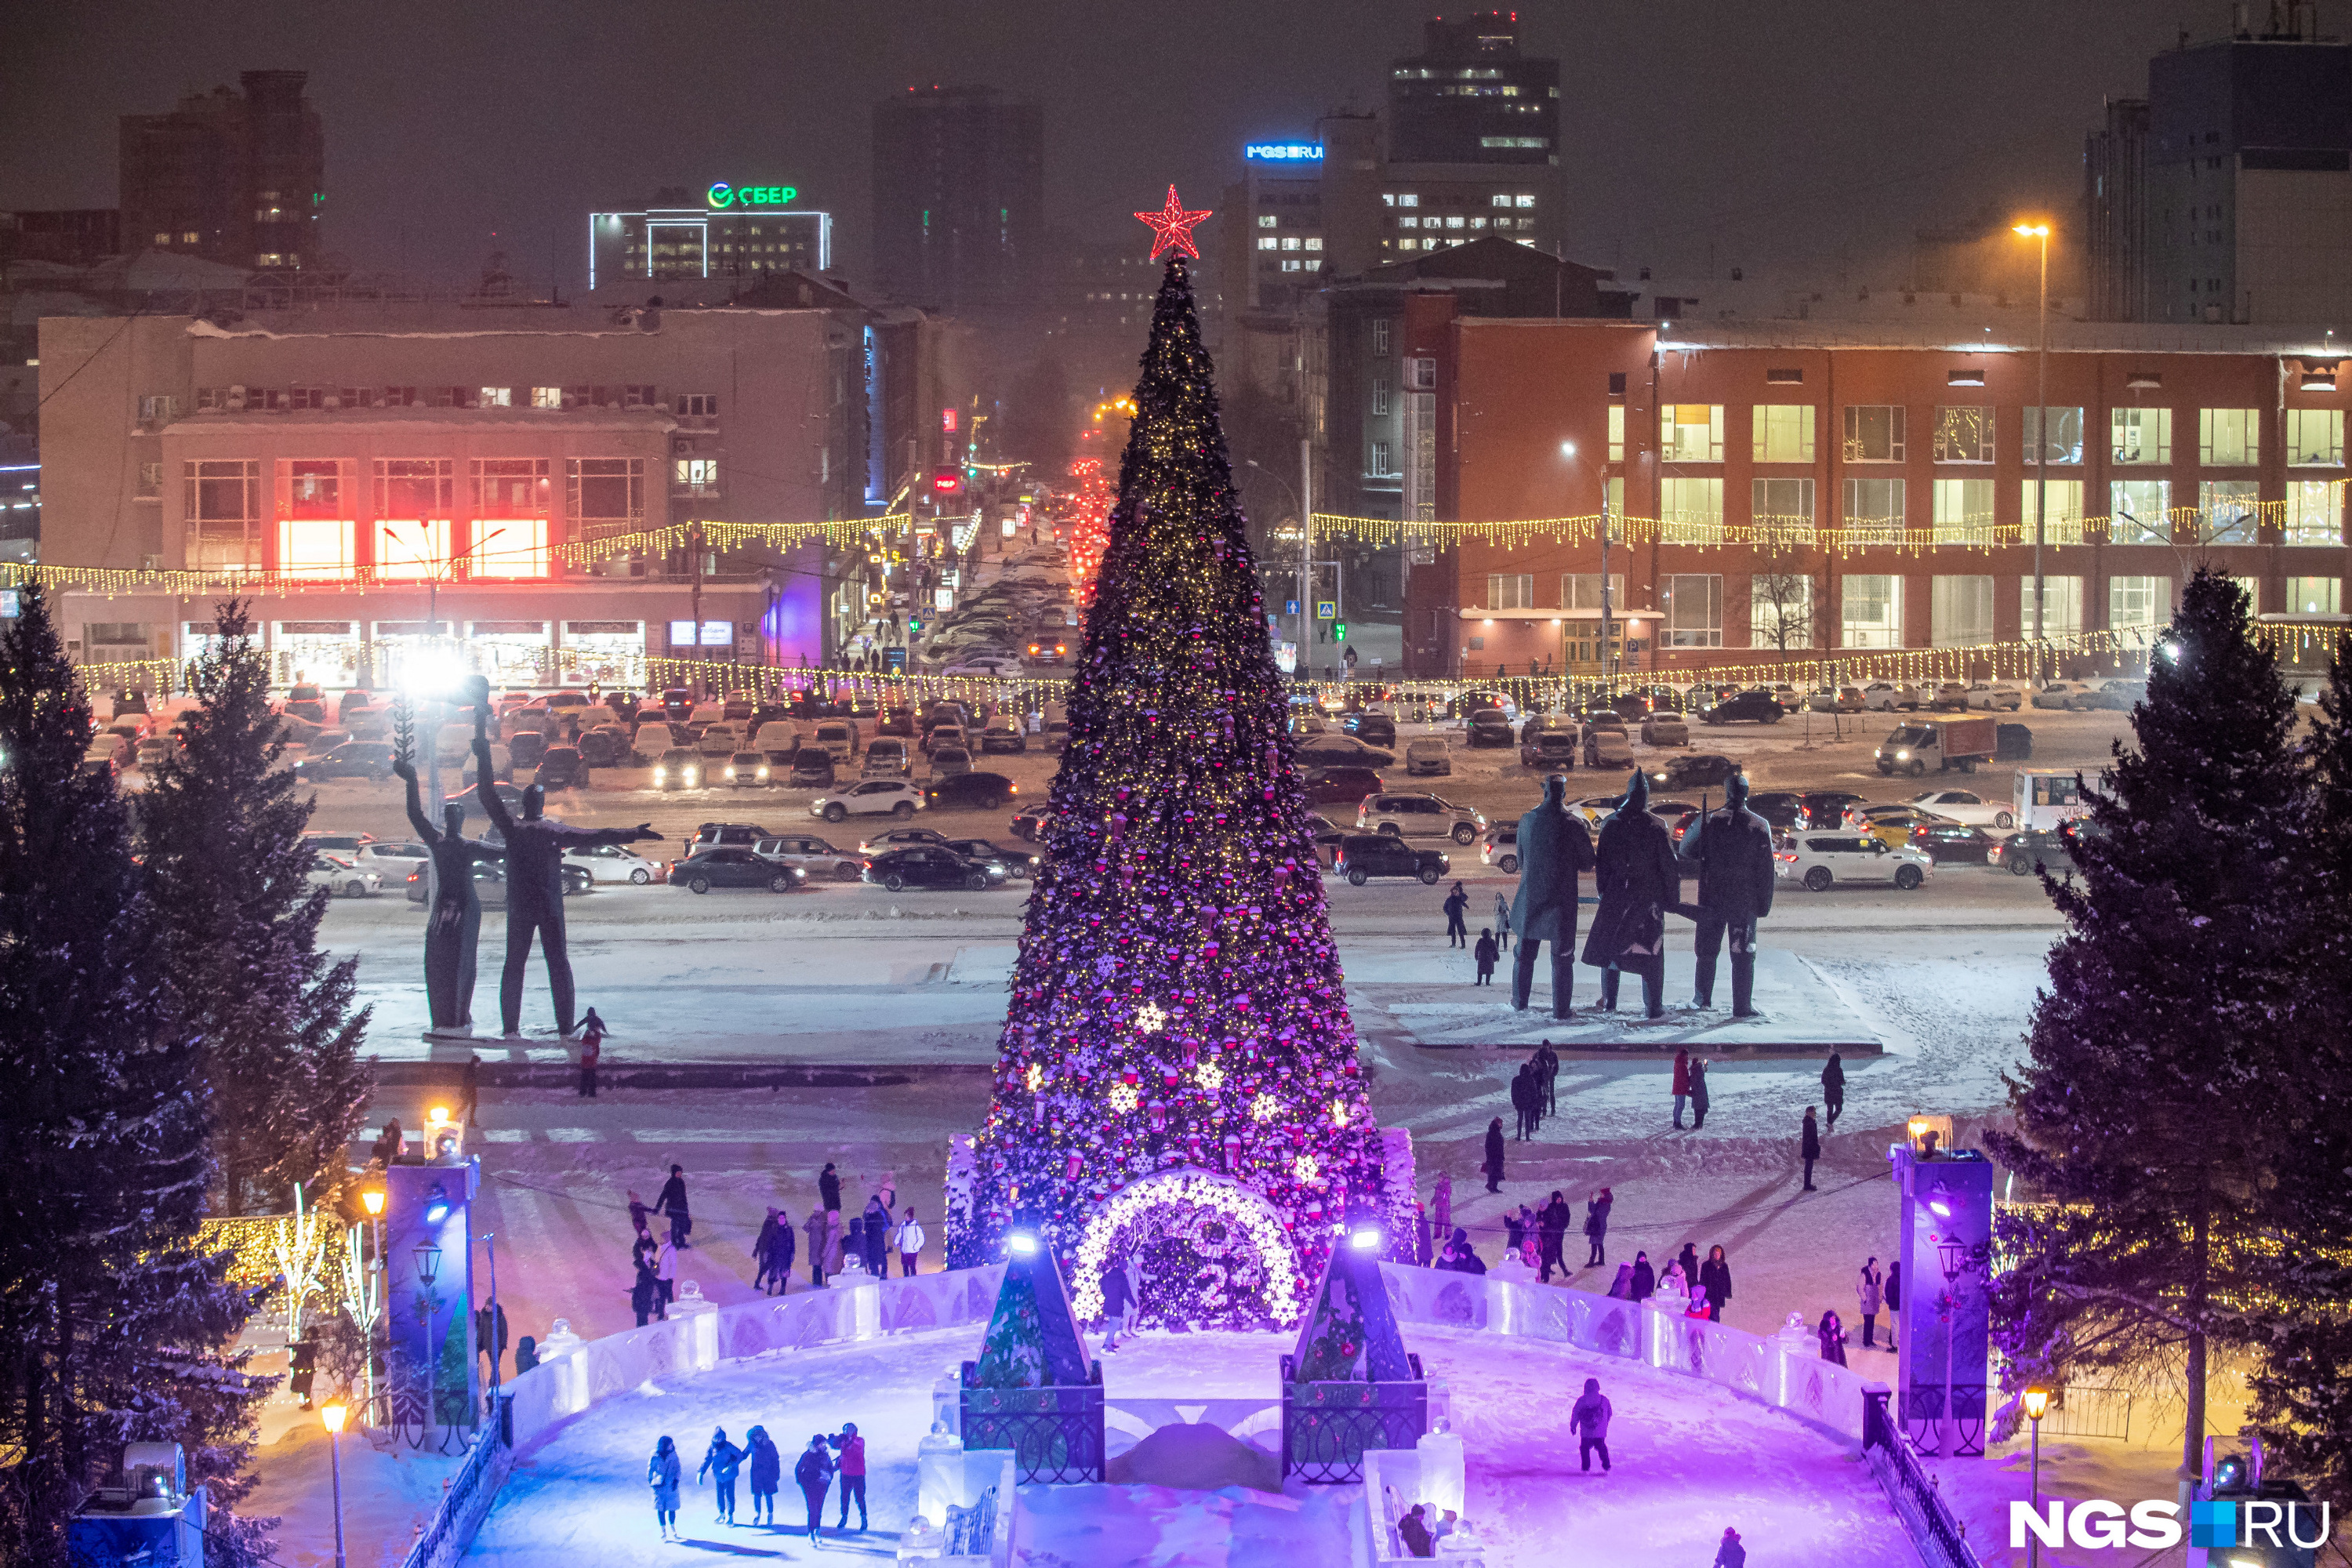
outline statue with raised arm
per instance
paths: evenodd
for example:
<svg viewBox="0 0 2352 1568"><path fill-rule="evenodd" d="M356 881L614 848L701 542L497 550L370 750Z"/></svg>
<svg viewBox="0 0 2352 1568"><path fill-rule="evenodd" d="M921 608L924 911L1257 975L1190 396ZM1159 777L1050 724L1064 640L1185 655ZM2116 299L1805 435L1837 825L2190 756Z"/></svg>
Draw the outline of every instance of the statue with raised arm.
<svg viewBox="0 0 2352 1568"><path fill-rule="evenodd" d="M506 952L500 994L503 1030L508 1037L520 1036L523 981L534 936L540 941L546 962L560 1033L567 1038L576 1030L574 985L569 960L562 904L562 855L568 847L623 844L662 837L647 824L636 827L593 830L574 828L544 818L544 791L535 783L522 793L520 819L512 816L497 793L487 727L487 689L478 699L475 747L478 795L488 818L503 839L506 866Z"/></svg>
<svg viewBox="0 0 2352 1568"><path fill-rule="evenodd" d="M1594 868L1595 858L1589 830L1580 816L1566 808L1564 778L1555 773L1546 778L1542 801L1520 818L1516 840L1520 879L1511 919L1519 939L1514 964L1512 995L1515 1009L1528 1008L1539 946L1551 942L1552 1016L1562 1020L1570 1016L1579 907L1579 875Z"/></svg>
<svg viewBox="0 0 2352 1568"><path fill-rule="evenodd" d="M425 935L425 967L432 1032L463 1033L471 1030L470 1008L477 972L477 947L481 910L471 871L476 860L499 860L501 853L495 847L464 838L464 810L458 804L445 805L443 827L436 830L424 811L415 767L405 758L394 763L394 772L404 781L408 818L430 856L433 878Z"/></svg>

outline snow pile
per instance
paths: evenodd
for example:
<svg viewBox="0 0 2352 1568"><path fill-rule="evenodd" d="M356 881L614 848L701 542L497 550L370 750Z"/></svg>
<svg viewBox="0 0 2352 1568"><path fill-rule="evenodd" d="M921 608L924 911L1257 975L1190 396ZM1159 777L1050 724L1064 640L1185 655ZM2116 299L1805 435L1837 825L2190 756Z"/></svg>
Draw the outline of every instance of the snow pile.
<svg viewBox="0 0 2352 1568"><path fill-rule="evenodd" d="M342 1518L348 1568L386 1568L399 1562L438 1506L446 1486L466 1459L453 1439L450 1456L398 1445L379 1451L365 1434L347 1432L341 1440ZM314 1415L289 1426L284 1436L258 1451L260 1482L238 1510L247 1517L279 1516L274 1560L284 1568L332 1568L335 1562L334 1510L330 1439Z"/></svg>
<svg viewBox="0 0 2352 1568"><path fill-rule="evenodd" d="M1024 1487L1014 1563L1024 1568L1254 1568L1278 1563L1285 1568L1348 1568L1350 1563L1347 1514L1357 1489L1313 1489L1297 1497L1270 1496L1236 1487L1207 1491L1147 1486Z"/></svg>
<svg viewBox="0 0 2352 1568"><path fill-rule="evenodd" d="M1107 1464L1110 1482L1204 1491L1240 1488L1276 1494L1283 1490L1279 1458L1210 1425L1179 1423L1162 1426Z"/></svg>

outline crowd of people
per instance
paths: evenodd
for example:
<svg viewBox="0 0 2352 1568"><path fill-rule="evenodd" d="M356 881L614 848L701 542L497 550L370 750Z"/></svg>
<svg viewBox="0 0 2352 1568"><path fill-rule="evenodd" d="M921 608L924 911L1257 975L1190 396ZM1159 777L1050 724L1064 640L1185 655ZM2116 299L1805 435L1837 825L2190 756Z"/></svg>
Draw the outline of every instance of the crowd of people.
<svg viewBox="0 0 2352 1568"><path fill-rule="evenodd" d="M803 1235L810 1289L817 1289L847 1270L879 1279L889 1278L892 1255L896 1254L899 1278L914 1277L928 1237L913 1207L896 1208L895 1177L886 1173L860 1213L845 1215L841 1178L835 1163L828 1162L818 1176L819 1202L798 1226L782 1205L770 1205L751 1248L757 1269L752 1287L772 1297L788 1290ZM654 1205L647 1206L634 1190L626 1194L633 1230L631 1305L639 1326L665 1319L676 1297L678 1254L691 1248L692 1217L683 1167L675 1163ZM667 1221L664 1232L656 1236L652 1223L656 1217Z"/></svg>
<svg viewBox="0 0 2352 1568"><path fill-rule="evenodd" d="M746 1483L752 1505L751 1527L776 1528L775 1501L784 1471L782 1454L762 1426L751 1426L741 1447L731 1442L725 1428L715 1429L695 1477L696 1486L709 1481L714 1489L714 1522L732 1528L736 1525L736 1489L739 1477ZM814 1434L792 1467L792 1476L803 1499L807 1538L820 1539L825 1500L836 1478L841 1485L836 1532L845 1531L853 1501L859 1515L858 1532L871 1529L866 1501L865 1442L855 1423L845 1423L838 1434ZM652 1490L662 1540L684 1542L677 1522L683 1482L683 1462L673 1437L661 1436L649 1460L646 1481Z"/></svg>

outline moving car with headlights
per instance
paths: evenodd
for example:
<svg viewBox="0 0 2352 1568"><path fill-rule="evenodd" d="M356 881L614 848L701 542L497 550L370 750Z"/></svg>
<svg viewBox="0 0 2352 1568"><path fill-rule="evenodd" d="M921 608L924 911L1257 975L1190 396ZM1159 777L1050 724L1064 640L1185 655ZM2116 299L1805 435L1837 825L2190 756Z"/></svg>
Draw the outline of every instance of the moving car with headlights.
<svg viewBox="0 0 2352 1568"><path fill-rule="evenodd" d="M1429 886L1436 883L1450 870L1450 859L1438 850L1416 847L1399 837L1384 833L1359 834L1343 837L1334 856L1333 870L1356 886L1362 886L1374 877L1409 877Z"/></svg>
<svg viewBox="0 0 2352 1568"><path fill-rule="evenodd" d="M666 865L638 854L625 846L614 845L572 846L565 848L562 863L567 870L575 866L586 871L593 883L626 883L644 887L667 876Z"/></svg>
<svg viewBox="0 0 2352 1568"><path fill-rule="evenodd" d="M803 871L811 879L836 881L856 881L863 875L862 855L836 847L824 838L808 835L787 835L761 837L752 846L758 854Z"/></svg>
<svg viewBox="0 0 2352 1568"><path fill-rule="evenodd" d="M1003 884L1009 873L1001 866L992 867L968 858L941 845L919 844L890 849L876 856L866 868L865 879L895 892L908 888L957 889L978 892Z"/></svg>
<svg viewBox="0 0 2352 1568"><path fill-rule="evenodd" d="M737 788L768 787L772 783L772 767L764 752L756 750L733 752L723 763L719 776L722 781Z"/></svg>
<svg viewBox="0 0 2352 1568"><path fill-rule="evenodd" d="M326 887L336 896L353 897L373 896L381 890L383 879L379 871L362 868L353 859L341 855L322 851L315 853L305 879L310 887Z"/></svg>
<svg viewBox="0 0 2352 1568"><path fill-rule="evenodd" d="M1027 658L1031 663L1043 666L1058 666L1067 657L1069 645L1066 639L1057 638L1050 640L1041 638L1028 642L1026 649Z"/></svg>
<svg viewBox="0 0 2352 1568"><path fill-rule="evenodd" d="M1909 843L1915 826L1953 820L1909 805L1857 805L1847 808L1839 826L1843 832L1871 834L1895 847Z"/></svg>
<svg viewBox="0 0 2352 1568"><path fill-rule="evenodd" d="M772 893L789 893L804 884L807 873L760 856L751 847L721 845L671 863L669 881L697 894L706 894L714 889L737 888L763 889Z"/></svg>
<svg viewBox="0 0 2352 1568"><path fill-rule="evenodd" d="M1668 758L1663 765L1649 771L1654 785L1671 790L1683 790L1721 787L1729 777L1743 770L1733 760L1722 754L1693 752Z"/></svg>
<svg viewBox="0 0 2352 1568"><path fill-rule="evenodd" d="M1805 828L1811 826L1811 817L1802 795L1795 791L1751 792L1748 804L1748 809L1764 820L1774 829Z"/></svg>
<svg viewBox="0 0 2352 1568"><path fill-rule="evenodd" d="M1739 692L1698 711L1701 721L1712 725L1737 722L1779 723L1788 711L1772 692L1759 689Z"/></svg>
<svg viewBox="0 0 2352 1568"><path fill-rule="evenodd" d="M810 801L809 815L836 824L852 816L889 815L906 818L926 805L923 792L906 780L863 780L842 792L820 796Z"/></svg>
<svg viewBox="0 0 2352 1568"><path fill-rule="evenodd" d="M659 754L651 771L650 783L656 790L677 791L700 787L704 775L704 760L698 752L683 747L671 747Z"/></svg>
<svg viewBox="0 0 2352 1568"><path fill-rule="evenodd" d="M947 841L947 847L988 869L1001 866L1009 879L1033 879L1042 862L1042 857L1025 851L1000 847L984 838L959 838Z"/></svg>
<svg viewBox="0 0 2352 1568"><path fill-rule="evenodd" d="M1507 874L1515 874L1519 865L1516 844L1517 821L1512 820L1494 825L1487 829L1480 840L1482 863L1493 866Z"/></svg>
<svg viewBox="0 0 2352 1568"><path fill-rule="evenodd" d="M1934 863L1927 852L1906 844L1897 847L1878 837L1845 833L1828 834L1799 833L1789 835L1774 854L1776 874L1780 879L1800 883L1810 890L1821 893L1841 883L1888 884L1907 891L1918 888L1931 874Z"/></svg>
<svg viewBox="0 0 2352 1568"><path fill-rule="evenodd" d="M2073 875L2077 868L2072 852L2075 835L2082 830L2079 825L2058 828L2024 827L1992 847L1987 863L2018 877L2029 876L2042 868L2060 878Z"/></svg>
<svg viewBox="0 0 2352 1568"><path fill-rule="evenodd" d="M1483 813L1427 793L1402 794L1384 793L1365 797L1360 805L1357 824L1358 829L1402 837L1441 837L1466 847L1474 842L1488 824Z"/></svg>
<svg viewBox="0 0 2352 1568"><path fill-rule="evenodd" d="M1958 790L1930 790L1911 797L1906 804L1934 815L1975 826L2008 829L2016 826L2016 816L2007 803L1989 802L1974 793Z"/></svg>
<svg viewBox="0 0 2352 1568"><path fill-rule="evenodd" d="M331 780L352 779L379 782L391 778L395 748L386 742L349 741L316 755L305 756L292 764L297 780L316 782ZM142 747L158 742L145 742Z"/></svg>
<svg viewBox="0 0 2352 1568"><path fill-rule="evenodd" d="M1930 769L1974 772L1979 762L1993 759L1999 748L1998 721L1989 716L1913 721L1898 725L1876 749L1873 757L1880 773L1891 776L1899 771L1916 778Z"/></svg>
<svg viewBox="0 0 2352 1568"><path fill-rule="evenodd" d="M933 809L957 810L967 809L996 810L1017 794L1017 786L1005 775L991 772L966 771L943 776L935 776L923 786L924 796Z"/></svg>
<svg viewBox="0 0 2352 1568"><path fill-rule="evenodd" d="M2000 842L1980 826L1956 822L1923 822L1913 825L1908 840L1910 847L1926 852L1938 865L1952 863L1990 864L1991 851Z"/></svg>

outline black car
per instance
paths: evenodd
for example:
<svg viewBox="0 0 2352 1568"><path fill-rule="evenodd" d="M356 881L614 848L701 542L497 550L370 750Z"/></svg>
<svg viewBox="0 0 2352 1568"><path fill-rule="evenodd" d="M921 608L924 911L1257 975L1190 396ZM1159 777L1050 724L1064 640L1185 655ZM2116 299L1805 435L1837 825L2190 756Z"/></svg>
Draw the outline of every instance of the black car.
<svg viewBox="0 0 2352 1568"><path fill-rule="evenodd" d="M1812 791L1804 793L1801 796L1808 816L1808 826L1825 829L1838 827L1843 821L1844 813L1848 806L1863 803L1865 797L1851 792L1840 791Z"/></svg>
<svg viewBox="0 0 2352 1568"><path fill-rule="evenodd" d="M293 765L298 778L313 781L352 778L377 781L391 778L395 749L385 742L349 741L314 757L304 757Z"/></svg>
<svg viewBox="0 0 2352 1568"><path fill-rule="evenodd" d="M618 726L604 725L583 731L577 747L583 761L590 765L607 767L625 765L628 761L632 752L629 731Z"/></svg>
<svg viewBox="0 0 2352 1568"><path fill-rule="evenodd" d="M1753 793L1748 799L1748 808L1776 829L1790 829L1810 826L1811 820L1803 795L1796 792L1776 791Z"/></svg>
<svg viewBox="0 0 2352 1568"><path fill-rule="evenodd" d="M545 733L536 731L520 730L508 736L505 741L512 764L517 767L529 768L538 766L549 745Z"/></svg>
<svg viewBox="0 0 2352 1568"><path fill-rule="evenodd" d="M1980 828L1968 824L1953 822L1915 823L1909 836L1910 847L1927 853L1937 865L1950 863L1990 864L1992 849L1999 841Z"/></svg>
<svg viewBox="0 0 2352 1568"><path fill-rule="evenodd" d="M1739 722L1778 723L1787 712L1771 692L1761 690L1741 691L1701 710L1698 716L1705 722L1711 724Z"/></svg>
<svg viewBox="0 0 2352 1568"><path fill-rule="evenodd" d="M707 822L700 825L688 847L688 855L694 855L703 846L749 847L773 836L762 826L750 824Z"/></svg>
<svg viewBox="0 0 2352 1568"><path fill-rule="evenodd" d="M1742 771L1740 766L1724 755L1713 753L1680 753L1669 758L1663 769L1654 771L1651 775L1654 784L1663 788L1680 790L1719 787L1733 774Z"/></svg>
<svg viewBox="0 0 2352 1568"><path fill-rule="evenodd" d="M836 778L835 762L831 752L816 747L801 747L792 757L789 782L793 787L832 789Z"/></svg>
<svg viewBox="0 0 2352 1568"><path fill-rule="evenodd" d="M1301 766L1350 765L1383 768L1394 765L1395 758L1391 752L1369 746L1353 737L1341 734L1323 733L1302 738L1293 754Z"/></svg>
<svg viewBox="0 0 2352 1568"><path fill-rule="evenodd" d="M1393 719L1385 714L1352 713L1342 719L1342 729L1368 744L1392 747L1396 744L1396 730Z"/></svg>
<svg viewBox="0 0 2352 1568"><path fill-rule="evenodd" d="M690 715L695 706L695 698L690 689L674 688L664 690L661 701L662 710L667 719L673 723L680 722Z"/></svg>
<svg viewBox="0 0 2352 1568"><path fill-rule="evenodd" d="M1306 823L1312 837L1318 863L1328 868L1335 862L1339 847L1346 838L1355 836L1353 827L1341 828L1318 814L1310 812L1307 815Z"/></svg>
<svg viewBox="0 0 2352 1568"><path fill-rule="evenodd" d="M992 723L980 731L979 747L981 753L984 755L1005 752L1024 753L1026 748L1026 734L1019 728L1001 728Z"/></svg>
<svg viewBox="0 0 2352 1568"><path fill-rule="evenodd" d="M2004 867L2013 875L2022 877L2033 874L2040 868L2060 877L2071 876L2075 869L2070 834L2063 829L2021 829L2000 841L1989 858L1989 863Z"/></svg>
<svg viewBox="0 0 2352 1568"><path fill-rule="evenodd" d="M579 747L571 745L561 745L545 748L533 778L542 790L588 787L591 770Z"/></svg>
<svg viewBox="0 0 2352 1568"><path fill-rule="evenodd" d="M1579 732L1565 720L1550 717L1529 720L1522 729L1519 751L1521 765L1549 772L1568 772L1575 770L1580 745Z"/></svg>
<svg viewBox="0 0 2352 1568"><path fill-rule="evenodd" d="M1047 809L1042 805L1025 809L1016 814L1010 821L1009 829L1014 836L1029 842L1041 842L1048 819Z"/></svg>
<svg viewBox="0 0 2352 1568"><path fill-rule="evenodd" d="M1384 786L1381 773L1373 768L1358 766L1325 766L1308 769L1303 781L1304 797L1310 804L1355 804L1370 795L1379 793Z"/></svg>
<svg viewBox="0 0 2352 1568"><path fill-rule="evenodd" d="M929 809L998 809L1018 792L1013 781L1004 775L987 772L969 772L932 779L922 787Z"/></svg>
<svg viewBox="0 0 2352 1568"><path fill-rule="evenodd" d="M699 895L717 888L763 888L775 894L793 891L805 881L805 872L761 857L745 846L719 845L672 864L668 879L672 886L682 886Z"/></svg>
<svg viewBox="0 0 2352 1568"><path fill-rule="evenodd" d="M913 845L884 852L869 861L864 879L895 892L906 888L952 889L980 892L1002 878L992 878L987 868L940 845Z"/></svg>
<svg viewBox="0 0 2352 1568"><path fill-rule="evenodd" d="M1451 867L1447 857L1433 849L1418 848L1398 836L1380 834L1353 834L1343 837L1334 859L1334 870L1344 875L1352 885L1362 886L1373 877L1408 877L1432 886L1440 880Z"/></svg>
<svg viewBox="0 0 2352 1568"><path fill-rule="evenodd" d="M1515 737L1507 718L1499 707L1477 710L1470 717L1466 744L1471 748L1488 747L1508 747L1515 743Z"/></svg>
<svg viewBox="0 0 2352 1568"><path fill-rule="evenodd" d="M948 841L947 847L985 868L1001 865L1009 878L1026 879L1033 878L1042 863L1042 857L1018 850L1003 848L983 838L961 838Z"/></svg>

